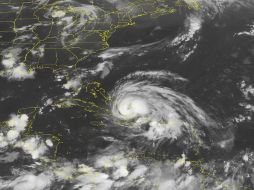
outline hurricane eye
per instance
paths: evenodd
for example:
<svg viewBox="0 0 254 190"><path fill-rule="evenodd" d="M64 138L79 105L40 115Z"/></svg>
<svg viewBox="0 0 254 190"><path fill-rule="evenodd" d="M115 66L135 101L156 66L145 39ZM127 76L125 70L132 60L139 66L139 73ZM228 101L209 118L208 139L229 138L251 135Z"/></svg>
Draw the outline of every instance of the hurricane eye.
<svg viewBox="0 0 254 190"><path fill-rule="evenodd" d="M146 124L142 124L140 127L142 130L147 131L150 129L150 126L147 122Z"/></svg>

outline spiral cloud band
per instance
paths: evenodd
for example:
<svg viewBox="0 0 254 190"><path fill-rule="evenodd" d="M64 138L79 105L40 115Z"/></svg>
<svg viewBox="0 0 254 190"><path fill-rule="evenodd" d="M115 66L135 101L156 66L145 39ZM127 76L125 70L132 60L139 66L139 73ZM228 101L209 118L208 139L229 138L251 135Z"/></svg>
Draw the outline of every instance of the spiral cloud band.
<svg viewBox="0 0 254 190"><path fill-rule="evenodd" d="M197 150L201 148L205 149L209 148L211 144L214 140L213 135L216 129L220 127L217 123L210 118L203 110L196 105L192 99L185 95L168 87L163 86L158 82L161 77L165 79L166 75L169 77L169 82L181 80L174 75L170 75L162 71L157 72L138 72L126 77L117 84L115 89L112 92L113 99L112 108L112 115L121 124L132 130L138 131L138 136L143 136L149 141L161 143L159 142L168 141L173 142L183 150ZM142 81L138 80L142 77Z"/></svg>

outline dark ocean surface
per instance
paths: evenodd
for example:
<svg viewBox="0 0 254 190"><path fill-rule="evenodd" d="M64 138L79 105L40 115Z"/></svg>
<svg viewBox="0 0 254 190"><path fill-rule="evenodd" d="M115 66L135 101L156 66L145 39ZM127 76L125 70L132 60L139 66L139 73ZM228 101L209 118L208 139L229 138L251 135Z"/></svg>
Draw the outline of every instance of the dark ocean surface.
<svg viewBox="0 0 254 190"><path fill-rule="evenodd" d="M227 190L254 189L254 35L254 0L248 0L199 0L174 1L154 0L96 0L92 1L72 0L63 1L37 0L33 1L3 0L0 3L0 46L1 52L0 63L0 189L31 190L61 189L66 190L107 190L111 189L164 190Z"/></svg>

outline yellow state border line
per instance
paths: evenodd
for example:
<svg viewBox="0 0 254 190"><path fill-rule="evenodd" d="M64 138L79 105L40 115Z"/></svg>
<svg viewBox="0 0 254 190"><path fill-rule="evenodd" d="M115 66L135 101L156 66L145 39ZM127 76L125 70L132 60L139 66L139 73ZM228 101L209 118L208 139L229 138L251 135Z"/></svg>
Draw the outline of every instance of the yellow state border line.
<svg viewBox="0 0 254 190"><path fill-rule="evenodd" d="M30 2L27 1L27 2L13 3L12 2L6 3L0 3L0 5L20 5L24 3L25 4L39 4L32 1Z"/></svg>
<svg viewBox="0 0 254 190"><path fill-rule="evenodd" d="M10 23L15 22L13 21L0 21L0 22L5 23L5 22Z"/></svg>
<svg viewBox="0 0 254 190"><path fill-rule="evenodd" d="M19 20L39 20L36 18L23 18L21 19L16 19ZM0 22L15 22L15 20L0 20Z"/></svg>
<svg viewBox="0 0 254 190"><path fill-rule="evenodd" d="M44 48L45 50L49 49L47 50L65 50L69 51L69 49L83 49L80 47L67 47L69 48L63 47L56 48L58 47L54 48ZM71 53L71 52L70 51L70 53Z"/></svg>
<svg viewBox="0 0 254 190"><path fill-rule="evenodd" d="M99 22L95 21L93 22L86 22L89 24L98 24L96 23L103 24L112 24L112 22L106 22L100 21L102 22L97 21ZM22 18L20 19L16 19L19 20L39 20L36 18ZM6 20L0 20L0 22L14 22L14 20L9 21L9 20L4 21ZM116 22L122 24L128 23L128 21L122 21L120 22Z"/></svg>
<svg viewBox="0 0 254 190"><path fill-rule="evenodd" d="M4 14L17 13L17 11L2 11L4 12L0 12L0 14Z"/></svg>
<svg viewBox="0 0 254 190"><path fill-rule="evenodd" d="M0 44L18 44L16 45L21 44L22 45L23 44L24 45L35 44L31 42L32 43L26 42L22 43L24 42L17 43L7 42L3 42L1 43L0 41ZM99 41L97 42L78 42L84 44L88 43L89 44L94 43L98 44L96 43L102 43ZM42 44L55 44L60 42L45 42Z"/></svg>
<svg viewBox="0 0 254 190"><path fill-rule="evenodd" d="M10 31L0 31L0 33L16 33L12 30Z"/></svg>
<svg viewBox="0 0 254 190"><path fill-rule="evenodd" d="M131 3L128 7L131 11L127 11L124 15L124 11L126 11L126 7L119 10L114 10L107 12L100 17L96 18L89 19L87 20L87 24L92 23L98 23L101 21L98 21L99 19L106 18L111 15L115 15L119 16L117 20L127 17L122 21L116 21L118 22L113 24L111 23L113 22L100 22L103 23L108 24L108 23L112 25L109 29L102 29L98 30L94 29L86 30L88 29L84 29L80 32L91 32L95 34L99 34L101 37L101 41L97 42L94 43L98 44L102 44L102 48L98 49L97 51L95 50L92 54L96 53L97 52L108 48L109 47L108 42L108 40L113 32L117 29L125 26L131 26L134 19L143 16L151 14L156 14L159 12L155 10L145 10L141 9L141 14L131 16L129 15L132 11L133 8L141 6L143 4L147 4L156 5L156 2L159 3L155 0L140 0L142 1L137 0L133 5ZM72 51L71 49L84 49L80 47L71 46L69 47L58 47L44 48L47 49L51 49L55 50L59 49L62 50L66 50L73 54L75 56L76 56ZM39 42L37 42L29 51L26 55L28 55L31 50L35 48L38 44ZM47 9L48 6L49 8L49 4L48 5L44 5L41 9L40 7L39 10ZM76 61L75 65L79 62L83 60L86 56ZM50 5L51 6L56 6L54 3ZM15 34L17 34L18 33L14 30ZM40 40L40 42L45 40L46 38L44 40ZM52 18L51 21L53 21ZM8 31L3 31L6 32Z"/></svg>

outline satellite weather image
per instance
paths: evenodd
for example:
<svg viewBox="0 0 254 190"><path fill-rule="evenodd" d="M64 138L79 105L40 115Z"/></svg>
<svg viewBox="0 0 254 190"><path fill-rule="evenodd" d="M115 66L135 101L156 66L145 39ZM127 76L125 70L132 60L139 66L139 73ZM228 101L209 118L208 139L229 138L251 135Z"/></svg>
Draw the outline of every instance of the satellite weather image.
<svg viewBox="0 0 254 190"><path fill-rule="evenodd" d="M254 190L254 0L0 0L0 190Z"/></svg>

